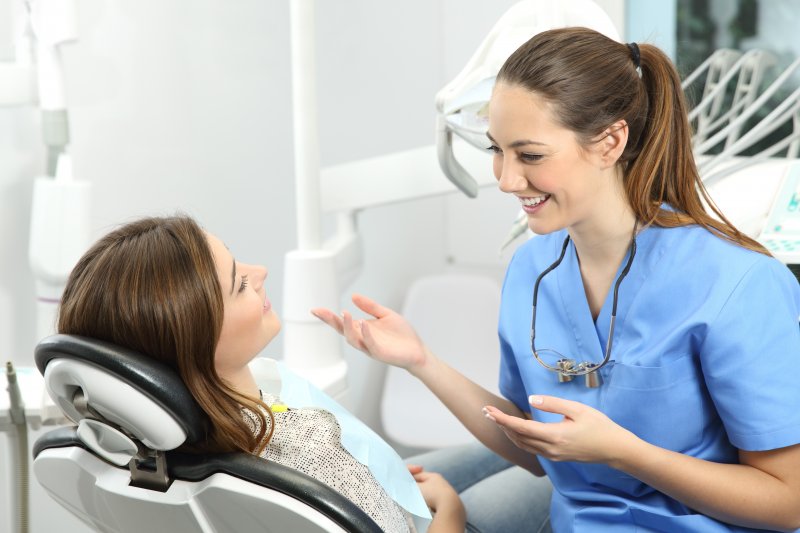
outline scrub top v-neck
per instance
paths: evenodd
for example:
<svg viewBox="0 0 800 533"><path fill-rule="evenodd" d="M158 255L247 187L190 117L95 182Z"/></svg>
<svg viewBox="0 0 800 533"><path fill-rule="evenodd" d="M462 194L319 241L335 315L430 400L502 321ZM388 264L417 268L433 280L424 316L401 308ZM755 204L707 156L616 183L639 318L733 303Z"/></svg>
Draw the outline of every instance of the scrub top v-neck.
<svg viewBox="0 0 800 533"><path fill-rule="evenodd" d="M790 271L775 259L733 245L696 226L669 229L653 227L643 229L637 236L637 252L629 273L620 286L611 362L600 370L604 385L596 389L586 388L581 377L564 384L534 360L530 346L531 297L535 278L558 257L566 231L535 237L520 247L509 265L503 289L499 326L501 353L500 391L523 411L532 412L526 398L531 394L551 395L585 403L652 444L709 461L729 463L738 462L737 449L766 450L800 443L800 387L796 387L795 370L800 362L800 287ZM554 531L709 531L751 531L722 523L699 514L632 477L604 465L569 462L553 462L539 458L554 485L551 519ZM563 262L540 284L537 309L536 349L553 349L577 361L602 362L607 339L613 295L610 290L595 322L589 309L574 244L570 244ZM539 421L558 422L562 416L533 410L532 416Z"/></svg>

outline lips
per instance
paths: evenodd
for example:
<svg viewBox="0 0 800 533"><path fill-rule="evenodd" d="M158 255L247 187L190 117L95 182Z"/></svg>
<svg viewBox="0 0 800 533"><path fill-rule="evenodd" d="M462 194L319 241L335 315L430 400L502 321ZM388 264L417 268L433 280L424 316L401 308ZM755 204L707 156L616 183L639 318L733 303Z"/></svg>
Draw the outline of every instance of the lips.
<svg viewBox="0 0 800 533"><path fill-rule="evenodd" d="M547 194L541 196L533 197L518 197L524 211L529 214L532 214L538 211L543 205L547 203L551 195Z"/></svg>
<svg viewBox="0 0 800 533"><path fill-rule="evenodd" d="M551 196L548 194L535 197L518 197L521 203L525 207L534 207L546 201Z"/></svg>
<svg viewBox="0 0 800 533"><path fill-rule="evenodd" d="M263 306L263 312L266 313L272 308L271 304L265 293L265 298Z"/></svg>

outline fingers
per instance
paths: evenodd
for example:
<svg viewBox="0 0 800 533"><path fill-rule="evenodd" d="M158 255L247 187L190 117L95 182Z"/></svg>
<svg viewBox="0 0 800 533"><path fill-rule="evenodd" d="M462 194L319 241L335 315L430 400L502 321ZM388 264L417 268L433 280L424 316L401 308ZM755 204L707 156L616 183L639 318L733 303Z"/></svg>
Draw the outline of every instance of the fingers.
<svg viewBox="0 0 800 533"><path fill-rule="evenodd" d="M563 415L569 418L574 419L582 410L585 406L581 403L552 396L536 395L529 396L529 402L531 406L539 410Z"/></svg>
<svg viewBox="0 0 800 533"><path fill-rule="evenodd" d="M417 474L423 471L424 469L422 466L418 465L408 464L407 467L410 473L413 475Z"/></svg>
<svg viewBox="0 0 800 533"><path fill-rule="evenodd" d="M391 309L382 306L373 300L365 296L358 294L354 294L351 299L357 307L363 311L377 318L381 318L391 313Z"/></svg>
<svg viewBox="0 0 800 533"><path fill-rule="evenodd" d="M502 428L505 428L518 433L528 433L528 426L532 421L513 416L508 415L496 408L491 406L486 406L482 410L486 418L494 422Z"/></svg>
<svg viewBox="0 0 800 533"><path fill-rule="evenodd" d="M550 428L545 424L531 420L508 415L490 405L483 408L484 416L495 423L498 427L515 446L527 452L539 455L543 452L544 448L551 439Z"/></svg>
<svg viewBox="0 0 800 533"><path fill-rule="evenodd" d="M428 480L432 477L433 477L433 473L424 471L421 471L413 475L415 481L419 483L424 482Z"/></svg>
<svg viewBox="0 0 800 533"><path fill-rule="evenodd" d="M359 350L366 350L362 340L363 338L361 332L361 321L354 321L351 314L345 310L342 314L343 320L343 334L348 343Z"/></svg>
<svg viewBox="0 0 800 533"><path fill-rule="evenodd" d="M557 430L554 425L509 415L492 406L487 406L483 408L484 416L495 423L513 442L519 446L523 441L531 444L535 442L539 443L552 442L556 437Z"/></svg>
<svg viewBox="0 0 800 533"><path fill-rule="evenodd" d="M367 321L360 321L360 330L362 338L362 343L371 353L376 347L376 342L371 329Z"/></svg>
<svg viewBox="0 0 800 533"><path fill-rule="evenodd" d="M342 318L325 308L315 308L311 310L311 314L319 319L335 330L341 335L343 335L343 323Z"/></svg>
<svg viewBox="0 0 800 533"><path fill-rule="evenodd" d="M310 311L313 316L319 319L345 337L346 341L351 345L360 350L367 351L366 346L375 346L375 340L365 321L361 320L354 320L352 316L349 312L345 311L340 316L325 308L314 308ZM379 309L386 309L381 307L375 304Z"/></svg>

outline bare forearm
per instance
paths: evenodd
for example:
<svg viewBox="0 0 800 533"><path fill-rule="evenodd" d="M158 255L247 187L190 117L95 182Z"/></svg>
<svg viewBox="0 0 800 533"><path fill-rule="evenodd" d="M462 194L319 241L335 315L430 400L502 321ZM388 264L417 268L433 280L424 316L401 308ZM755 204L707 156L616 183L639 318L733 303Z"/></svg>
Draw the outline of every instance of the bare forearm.
<svg viewBox="0 0 800 533"><path fill-rule="evenodd" d="M758 468L744 464L725 464L711 462L663 449L640 440L634 437L618 459L609 465L633 476L686 505L696 511L724 522L749 527L766 529L793 530L800 527L800 491L789 483Z"/></svg>
<svg viewBox="0 0 800 533"><path fill-rule="evenodd" d="M479 441L499 455L539 476L545 475L535 455L517 448L495 424L488 422L482 414L481 409L487 405L492 405L511 415L524 418L525 414L513 403L488 391L464 376L429 352L425 364L413 370L412 374L423 382L446 406Z"/></svg>

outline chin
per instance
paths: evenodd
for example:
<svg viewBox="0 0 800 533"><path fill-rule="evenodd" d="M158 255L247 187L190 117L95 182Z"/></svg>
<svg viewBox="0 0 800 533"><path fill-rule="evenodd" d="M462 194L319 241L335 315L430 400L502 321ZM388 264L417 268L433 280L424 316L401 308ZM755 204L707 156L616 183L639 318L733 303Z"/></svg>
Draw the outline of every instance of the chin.
<svg viewBox="0 0 800 533"><path fill-rule="evenodd" d="M543 223L538 221L529 220L528 226L530 230L536 234L541 235L546 235L554 232L559 230L564 227L550 224Z"/></svg>
<svg viewBox="0 0 800 533"><path fill-rule="evenodd" d="M277 337L280 332L281 328L281 323L276 320L274 325L270 324L269 332L268 332L266 340L262 349L264 348Z"/></svg>

